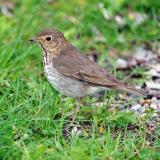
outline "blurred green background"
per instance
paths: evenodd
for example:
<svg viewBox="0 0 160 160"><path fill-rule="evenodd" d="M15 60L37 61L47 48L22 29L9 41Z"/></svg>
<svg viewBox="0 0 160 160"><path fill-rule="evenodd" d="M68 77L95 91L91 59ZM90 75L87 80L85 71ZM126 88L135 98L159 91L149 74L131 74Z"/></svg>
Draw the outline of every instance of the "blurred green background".
<svg viewBox="0 0 160 160"><path fill-rule="evenodd" d="M91 107L85 106L79 113L77 119L77 123L83 123L86 119L91 127L84 131L84 136L80 137L71 134L68 138L64 138L64 125L66 122L66 113L70 112L74 109L75 101L67 97L64 101L61 96L51 87L44 76L41 60L41 52L38 46L30 44L31 43L27 40L46 28L55 28L64 33L68 40L85 53L91 51L95 51L99 55L99 62L102 66L105 59L109 59L111 64L114 66L114 60L121 55L130 53L128 51L142 45L152 48L153 53L159 47L160 23L160 0L44 0L0 0L0 26L1 30L0 53L0 159L44 159L70 159L68 160L81 159L85 160L94 159L107 159L111 158L116 159L159 159L159 147L160 142L156 139L155 144L151 147L146 139L147 132L144 127L132 114L112 113L103 108L97 108L95 114L86 114ZM140 129L137 130L138 136L132 132L128 131L126 126L130 122L136 122Z"/></svg>

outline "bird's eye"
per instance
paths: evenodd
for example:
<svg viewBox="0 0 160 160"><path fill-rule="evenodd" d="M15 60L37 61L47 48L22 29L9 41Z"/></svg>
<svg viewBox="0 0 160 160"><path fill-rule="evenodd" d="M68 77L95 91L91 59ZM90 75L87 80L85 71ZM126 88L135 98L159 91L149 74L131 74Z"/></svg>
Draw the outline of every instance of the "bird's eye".
<svg viewBox="0 0 160 160"><path fill-rule="evenodd" d="M51 39L51 37L46 37L46 41L50 41Z"/></svg>

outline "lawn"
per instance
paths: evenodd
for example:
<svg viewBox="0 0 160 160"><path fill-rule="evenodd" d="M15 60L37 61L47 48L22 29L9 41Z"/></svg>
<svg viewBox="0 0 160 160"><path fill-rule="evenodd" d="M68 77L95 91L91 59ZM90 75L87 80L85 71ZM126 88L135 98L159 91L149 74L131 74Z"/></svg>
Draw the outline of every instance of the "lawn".
<svg viewBox="0 0 160 160"><path fill-rule="evenodd" d="M63 32L66 38L80 50L85 53L90 53L91 57L97 56L97 61L101 66L105 67L118 78L122 80L134 72L134 75L128 83L133 86L139 86L145 89L144 84L152 79L152 76L144 74L147 68L140 65L124 69L116 68L117 59L124 56L130 57L137 47L145 46L145 48L149 48L153 55L159 54L160 50L159 40L160 36L160 4L159 0L127 0L70 0L48 0L44 1L32 0L1 0L0 5L1 38L0 45L0 159L5 160L46 160L50 159L61 160L113 160L130 159L135 160L139 159L152 160L156 160L160 159L160 124L159 117L160 109L157 113L154 127L153 124L153 117L155 113L153 108L149 106L146 110L144 116L137 114L132 110L122 110L117 108L115 103L121 103L120 107L128 106L132 104L142 103L143 98L132 97L125 93L121 93L112 91L84 98L79 111L72 127L67 125L71 122L71 117L66 116L73 111L76 106L76 102L74 98L66 97L60 94L50 85L45 76L43 71L41 50L36 44L32 44L27 40L46 28L55 28ZM119 19L118 23L116 20L116 15ZM153 98L153 97L146 100L147 102Z"/></svg>

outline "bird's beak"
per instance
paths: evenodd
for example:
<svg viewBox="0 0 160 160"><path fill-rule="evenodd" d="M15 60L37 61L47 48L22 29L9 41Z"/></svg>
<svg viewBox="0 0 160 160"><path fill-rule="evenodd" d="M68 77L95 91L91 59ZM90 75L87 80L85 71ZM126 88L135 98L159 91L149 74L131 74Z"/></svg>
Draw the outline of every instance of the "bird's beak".
<svg viewBox="0 0 160 160"><path fill-rule="evenodd" d="M35 42L37 40L34 36L34 38L30 38L29 41L31 42Z"/></svg>

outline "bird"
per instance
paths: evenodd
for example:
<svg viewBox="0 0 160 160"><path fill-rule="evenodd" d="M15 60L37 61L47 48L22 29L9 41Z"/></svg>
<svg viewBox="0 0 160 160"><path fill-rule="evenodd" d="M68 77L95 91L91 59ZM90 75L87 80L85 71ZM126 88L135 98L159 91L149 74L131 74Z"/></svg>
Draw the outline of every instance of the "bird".
<svg viewBox="0 0 160 160"><path fill-rule="evenodd" d="M70 97L75 97L73 98L79 99L88 95L92 95L97 92L111 90L117 90L126 92L140 96L144 96L146 95L144 91L132 88L129 86L123 83L119 80L106 71L106 69L102 67L95 62L91 60L84 54L70 43L65 37L63 33L56 29L45 29L39 33L33 38L29 39L32 42L37 42L40 47L42 51L42 55L44 70L46 77L53 87L63 95ZM79 106L76 110L79 110Z"/></svg>

